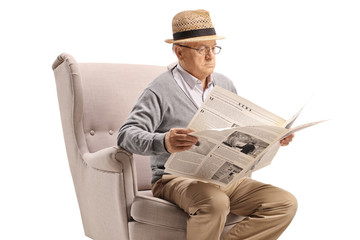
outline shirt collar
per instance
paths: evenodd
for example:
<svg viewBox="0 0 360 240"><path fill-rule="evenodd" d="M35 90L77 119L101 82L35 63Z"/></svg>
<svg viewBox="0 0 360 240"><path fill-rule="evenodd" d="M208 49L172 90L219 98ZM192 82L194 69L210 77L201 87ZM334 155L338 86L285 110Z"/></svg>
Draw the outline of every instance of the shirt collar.
<svg viewBox="0 0 360 240"><path fill-rule="evenodd" d="M193 89L196 87L194 86L200 85L201 89L202 88L201 81L189 73L180 66L178 63L176 67L186 83ZM214 84L213 79L211 74L208 78L209 78L208 84L207 88Z"/></svg>

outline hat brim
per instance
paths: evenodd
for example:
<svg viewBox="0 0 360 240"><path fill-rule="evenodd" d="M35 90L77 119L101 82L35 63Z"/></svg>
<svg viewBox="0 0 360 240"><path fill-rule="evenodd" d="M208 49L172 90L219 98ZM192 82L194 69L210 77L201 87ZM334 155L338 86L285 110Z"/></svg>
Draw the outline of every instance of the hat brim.
<svg viewBox="0 0 360 240"><path fill-rule="evenodd" d="M215 35L212 35L208 36L204 36L189 38L176 40L170 39L165 40L166 43L178 43L195 42L205 41L214 40L220 40L226 38L224 37L223 37Z"/></svg>

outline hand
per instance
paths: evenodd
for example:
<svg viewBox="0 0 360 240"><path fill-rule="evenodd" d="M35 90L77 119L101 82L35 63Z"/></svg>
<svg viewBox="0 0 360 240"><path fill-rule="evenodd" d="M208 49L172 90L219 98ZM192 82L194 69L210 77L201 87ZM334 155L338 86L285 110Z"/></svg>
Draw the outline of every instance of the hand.
<svg viewBox="0 0 360 240"><path fill-rule="evenodd" d="M166 133L165 138L165 146L166 150L170 153L173 153L183 151L190 149L193 145L197 143L198 139L198 138L187 134L194 132L193 130L180 128L172 128Z"/></svg>
<svg viewBox="0 0 360 240"><path fill-rule="evenodd" d="M281 146L285 146L289 145L289 144L292 140L294 138L294 134L292 134L286 137L281 140L280 139L280 144Z"/></svg>

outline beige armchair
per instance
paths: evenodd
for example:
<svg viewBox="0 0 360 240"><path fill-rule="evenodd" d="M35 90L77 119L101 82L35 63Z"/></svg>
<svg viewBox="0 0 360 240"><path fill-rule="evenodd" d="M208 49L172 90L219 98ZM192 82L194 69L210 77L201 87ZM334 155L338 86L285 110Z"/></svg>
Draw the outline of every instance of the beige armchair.
<svg viewBox="0 0 360 240"><path fill-rule="evenodd" d="M96 63L77 63L70 54L60 54L52 65L55 76L63 130L68 159L78 201L84 229L86 236L96 240L169 240L186 239L186 222L188 217L186 213L175 205L162 199L153 197L150 188L151 173L148 157L134 155L115 146L118 130L129 114L138 97L149 82L162 72L166 71L166 67L141 65ZM244 218L229 214L224 232Z"/></svg>

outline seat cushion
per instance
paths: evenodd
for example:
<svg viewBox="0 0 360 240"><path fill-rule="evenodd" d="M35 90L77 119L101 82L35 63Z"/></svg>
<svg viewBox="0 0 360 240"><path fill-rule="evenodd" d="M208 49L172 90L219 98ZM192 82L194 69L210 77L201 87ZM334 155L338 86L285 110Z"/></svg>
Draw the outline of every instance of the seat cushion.
<svg viewBox="0 0 360 240"><path fill-rule="evenodd" d="M174 204L167 201L159 198L153 197L151 191L149 190L147 191L139 191L139 193L136 197L131 207L131 215L134 220L142 223L160 226L172 228L186 230L186 222L188 218L188 214ZM241 216L237 216L233 214L229 214L225 225L231 225L241 221L245 217Z"/></svg>

